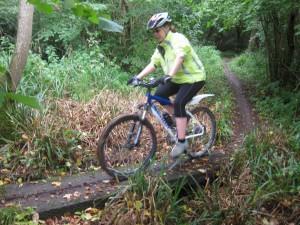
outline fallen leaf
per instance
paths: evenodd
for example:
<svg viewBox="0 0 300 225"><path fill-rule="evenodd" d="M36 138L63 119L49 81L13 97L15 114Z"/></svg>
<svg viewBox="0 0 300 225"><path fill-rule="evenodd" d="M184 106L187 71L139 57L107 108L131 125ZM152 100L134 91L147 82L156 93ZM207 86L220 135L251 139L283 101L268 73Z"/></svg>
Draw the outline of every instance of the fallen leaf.
<svg viewBox="0 0 300 225"><path fill-rule="evenodd" d="M90 208L92 207L88 208L85 210L85 212L90 214L93 215L98 213L99 211L99 209L95 208Z"/></svg>
<svg viewBox="0 0 300 225"><path fill-rule="evenodd" d="M204 169L199 169L197 170L201 173L206 173L206 170Z"/></svg>
<svg viewBox="0 0 300 225"><path fill-rule="evenodd" d="M26 134L22 134L21 138L22 136L22 139L27 140L29 139L27 135Z"/></svg>
<svg viewBox="0 0 300 225"><path fill-rule="evenodd" d="M63 197L63 198L69 200L67 201L71 200L72 194L65 194Z"/></svg>
<svg viewBox="0 0 300 225"><path fill-rule="evenodd" d="M73 196L77 198L81 196L81 193L77 191L75 191L73 195L75 195Z"/></svg>
<svg viewBox="0 0 300 225"><path fill-rule="evenodd" d="M3 169L2 168L1 173L9 173L9 170L7 169Z"/></svg>
<svg viewBox="0 0 300 225"><path fill-rule="evenodd" d="M55 181L51 183L52 185L56 187L60 187L61 186L61 182Z"/></svg>

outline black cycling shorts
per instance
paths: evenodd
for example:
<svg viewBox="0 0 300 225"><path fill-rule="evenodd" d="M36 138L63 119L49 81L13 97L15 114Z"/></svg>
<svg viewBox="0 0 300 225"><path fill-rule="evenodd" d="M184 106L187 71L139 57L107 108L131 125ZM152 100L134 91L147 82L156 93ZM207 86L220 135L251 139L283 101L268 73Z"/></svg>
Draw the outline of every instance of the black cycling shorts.
<svg viewBox="0 0 300 225"><path fill-rule="evenodd" d="M155 93L156 96L158 96L169 99L169 97L176 94L175 100L174 103L174 111L175 117L186 117L186 113L185 108L186 104L191 100L204 85L206 81L201 81L190 84L189 83L179 84L178 84L171 81L164 84L160 84L157 89Z"/></svg>

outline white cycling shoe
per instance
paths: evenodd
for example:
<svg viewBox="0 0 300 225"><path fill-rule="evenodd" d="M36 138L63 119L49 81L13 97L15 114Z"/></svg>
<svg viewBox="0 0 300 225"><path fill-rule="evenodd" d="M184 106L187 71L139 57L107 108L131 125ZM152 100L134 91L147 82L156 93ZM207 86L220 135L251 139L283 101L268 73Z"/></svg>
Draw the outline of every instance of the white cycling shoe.
<svg viewBox="0 0 300 225"><path fill-rule="evenodd" d="M173 148L170 154L170 155L172 158L176 158L177 157L183 153L188 149L188 143L186 139L185 142L181 143L182 142L177 142L175 146Z"/></svg>

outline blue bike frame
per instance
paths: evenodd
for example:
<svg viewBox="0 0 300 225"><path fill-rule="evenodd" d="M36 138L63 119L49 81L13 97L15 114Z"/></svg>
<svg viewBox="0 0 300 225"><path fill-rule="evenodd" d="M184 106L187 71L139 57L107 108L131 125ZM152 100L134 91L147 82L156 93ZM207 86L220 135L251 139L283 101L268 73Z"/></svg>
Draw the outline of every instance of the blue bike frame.
<svg viewBox="0 0 300 225"><path fill-rule="evenodd" d="M146 93L147 100L143 107L145 107L140 115L141 119L144 120L148 111L152 112L151 113L159 122L167 132L169 135L171 139L171 141L175 143L177 140L177 134L176 136L177 131L168 125L164 118L163 118L162 114L156 106L155 101L164 106L168 105L171 106L172 102L168 99L158 96L152 95L151 93L151 89L152 87L147 86L148 89ZM197 125L201 127L202 126L201 124L194 116L190 111L186 110L186 112L192 120L197 121ZM193 134L186 136L186 139L194 138L195 137L202 136L204 133L204 128L201 133ZM142 131L142 126L139 126L136 137L134 143L137 144L141 133Z"/></svg>
<svg viewBox="0 0 300 225"><path fill-rule="evenodd" d="M163 117L162 114L156 106L154 102L156 101L162 105L172 105L171 101L168 100L159 96L152 95L150 92L147 92L146 96L147 98L147 102L144 106L144 110L141 116L142 121L144 118L145 120L146 112L150 110L152 114L159 122L164 128L167 131L171 138L173 142L177 141L176 131L169 126Z"/></svg>

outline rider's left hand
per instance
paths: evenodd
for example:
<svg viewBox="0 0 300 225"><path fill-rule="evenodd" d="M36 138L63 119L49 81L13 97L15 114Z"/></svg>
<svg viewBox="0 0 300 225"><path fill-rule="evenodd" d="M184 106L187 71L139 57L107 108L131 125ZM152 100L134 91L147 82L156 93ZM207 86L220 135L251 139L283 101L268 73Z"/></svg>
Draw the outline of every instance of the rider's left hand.
<svg viewBox="0 0 300 225"><path fill-rule="evenodd" d="M134 76L128 80L127 85L131 85L136 86L140 83L141 80L135 76Z"/></svg>

